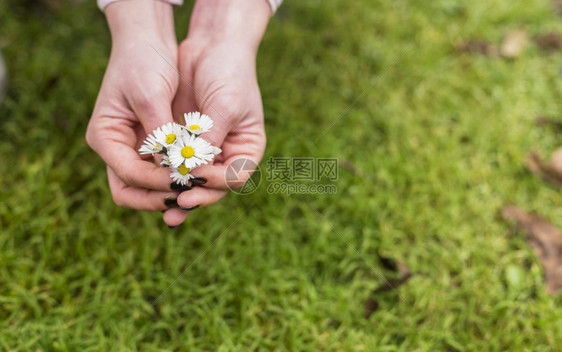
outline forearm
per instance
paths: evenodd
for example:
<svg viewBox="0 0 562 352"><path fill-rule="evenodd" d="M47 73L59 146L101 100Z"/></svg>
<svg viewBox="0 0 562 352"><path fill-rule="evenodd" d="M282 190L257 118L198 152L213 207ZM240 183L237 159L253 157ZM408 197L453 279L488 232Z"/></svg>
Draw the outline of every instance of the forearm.
<svg viewBox="0 0 562 352"><path fill-rule="evenodd" d="M111 33L114 48L119 47L126 47L136 42L141 39L151 42L156 42L165 46L170 50L177 46L175 35L173 13L172 5L161 1L145 0L137 0L135 1L118 1L110 4L105 10L105 12Z"/></svg>
<svg viewBox="0 0 562 352"><path fill-rule="evenodd" d="M267 1L263 0L197 0L192 13L188 37L191 42L198 45L212 45L227 42L235 43L241 47L252 51L255 53L264 34L271 14L271 9Z"/></svg>

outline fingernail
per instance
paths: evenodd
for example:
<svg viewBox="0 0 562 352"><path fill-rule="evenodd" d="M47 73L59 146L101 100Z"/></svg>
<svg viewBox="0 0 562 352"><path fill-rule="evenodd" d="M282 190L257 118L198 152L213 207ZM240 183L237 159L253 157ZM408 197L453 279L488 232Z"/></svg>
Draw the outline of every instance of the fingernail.
<svg viewBox="0 0 562 352"><path fill-rule="evenodd" d="M177 198L166 198L164 201L165 205L169 207L178 207Z"/></svg>
<svg viewBox="0 0 562 352"><path fill-rule="evenodd" d="M168 226L168 228L173 230L178 228L182 225L180 224L181 225L172 226Z"/></svg>
<svg viewBox="0 0 562 352"><path fill-rule="evenodd" d="M199 208L199 205L194 205L196 206L188 207L180 207L180 209L185 211L189 211Z"/></svg>
<svg viewBox="0 0 562 352"><path fill-rule="evenodd" d="M191 180L194 185L202 185L206 183L207 181L207 179L203 177L196 177Z"/></svg>
<svg viewBox="0 0 562 352"><path fill-rule="evenodd" d="M170 188L173 190L178 191L186 191L191 190L192 187L188 185L183 185L179 183L175 182L173 182L170 184Z"/></svg>

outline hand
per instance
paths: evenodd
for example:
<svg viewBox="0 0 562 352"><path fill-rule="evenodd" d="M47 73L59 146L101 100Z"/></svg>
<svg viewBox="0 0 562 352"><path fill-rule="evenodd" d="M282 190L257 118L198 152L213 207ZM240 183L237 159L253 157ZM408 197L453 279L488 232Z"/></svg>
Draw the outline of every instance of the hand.
<svg viewBox="0 0 562 352"><path fill-rule="evenodd" d="M208 179L205 184L180 194L177 201L181 207L206 206L218 201L227 194L228 188L225 177L227 168L233 161L243 158L251 160L257 165L262 158L266 142L263 117L263 108L255 68L255 60L258 46L268 21L271 11L265 0L260 2L243 0L224 2L217 0L200 0L195 5L188 38L181 43L179 50L179 60L180 84L173 105L174 117L190 111L199 111L210 116L214 122L213 130L201 136L212 144L221 148L223 152L215 158L213 165L207 165L196 168L191 174ZM185 220L187 213L178 209L169 209L164 215L165 223L177 225ZM239 180L243 183L247 179Z"/></svg>
<svg viewBox="0 0 562 352"><path fill-rule="evenodd" d="M170 189L171 180L168 169L161 167L154 163L140 158L138 149L148 133L165 123L172 121L171 103L176 93L179 78L175 68L177 64L177 45L174 31L172 6L161 1L120 1L111 4L105 9L112 35L113 42L111 55L98 98L87 131L86 138L88 143L102 158L107 164L108 181L114 201L120 206L142 210L163 210L168 208L164 203L165 197L178 195Z"/></svg>

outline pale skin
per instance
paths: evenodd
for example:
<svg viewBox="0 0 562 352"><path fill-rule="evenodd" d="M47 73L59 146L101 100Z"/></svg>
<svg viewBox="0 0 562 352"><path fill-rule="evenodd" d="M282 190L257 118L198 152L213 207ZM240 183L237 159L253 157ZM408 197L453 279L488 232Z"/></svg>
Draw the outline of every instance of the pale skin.
<svg viewBox="0 0 562 352"><path fill-rule="evenodd" d="M172 6L166 2L151 0L122 0L110 4L105 10L112 37L112 52L86 136L87 142L106 162L109 186L115 203L120 206L141 210L164 211L163 217L166 224L173 227L182 224L190 212L165 205L165 198L176 198L179 207L208 206L219 200L229 192L225 179L226 169L231 162L240 158L250 159L257 164L262 158L266 142L262 103L255 70L256 53L271 13L269 6L265 0L199 0L195 3L187 37L178 47L174 32ZM172 191L168 168L158 167L152 160L142 159L137 151L147 134L167 122L180 120L184 112L199 111L210 116L214 122L214 129L204 135L204 139L224 150L211 165L206 165L193 170L192 175L207 178L207 183L182 192Z"/></svg>

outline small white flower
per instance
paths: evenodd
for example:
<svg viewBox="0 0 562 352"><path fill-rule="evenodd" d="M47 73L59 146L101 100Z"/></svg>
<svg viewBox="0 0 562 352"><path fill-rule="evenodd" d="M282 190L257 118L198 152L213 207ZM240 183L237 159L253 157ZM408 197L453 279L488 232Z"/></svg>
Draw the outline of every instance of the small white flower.
<svg viewBox="0 0 562 352"><path fill-rule="evenodd" d="M186 126L183 126L174 122L168 123L154 130L152 134L148 136L139 150L139 154L163 154L160 164L171 168L170 176L174 181L183 185L187 185L190 179L195 177L189 173L195 168L203 164L208 164L214 157L222 152L221 149L212 145L204 139L200 137L201 134L209 131L213 126L213 121L206 115L195 112L184 115Z"/></svg>
<svg viewBox="0 0 562 352"><path fill-rule="evenodd" d="M214 155L217 155L221 153L222 151L221 149L215 146L212 146L212 151L210 152Z"/></svg>
<svg viewBox="0 0 562 352"><path fill-rule="evenodd" d="M170 122L158 128L153 132L156 139L159 143L163 145L167 148L173 145L178 140L180 135L182 135L183 131L183 127L175 122Z"/></svg>
<svg viewBox="0 0 562 352"><path fill-rule="evenodd" d="M192 112L184 115L185 123L186 130L193 134L198 135L209 131L213 126L213 121L208 115L202 114L198 112Z"/></svg>
<svg viewBox="0 0 562 352"><path fill-rule="evenodd" d="M160 164L163 166L170 167L171 165L171 161L170 163L169 156L167 155L163 155L162 160Z"/></svg>
<svg viewBox="0 0 562 352"><path fill-rule="evenodd" d="M153 135L148 135L143 145L140 147L139 152L141 154L151 154L153 155L159 153L163 151L163 145L159 143Z"/></svg>
<svg viewBox="0 0 562 352"><path fill-rule="evenodd" d="M191 169L202 164L206 164L214 158L216 150L212 145L203 139L194 135L189 135L185 134L178 139L177 143L170 147L168 151L169 159L172 166L177 168L182 164Z"/></svg>
<svg viewBox="0 0 562 352"><path fill-rule="evenodd" d="M172 172L171 172L170 176L175 182L180 184L183 185L187 185L189 180L195 177L189 173L192 169L188 168L183 164L182 164L177 168L171 168Z"/></svg>

